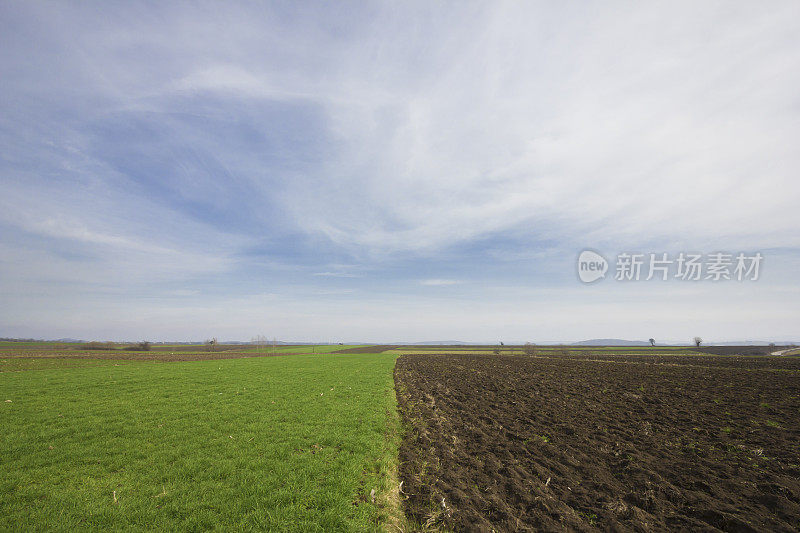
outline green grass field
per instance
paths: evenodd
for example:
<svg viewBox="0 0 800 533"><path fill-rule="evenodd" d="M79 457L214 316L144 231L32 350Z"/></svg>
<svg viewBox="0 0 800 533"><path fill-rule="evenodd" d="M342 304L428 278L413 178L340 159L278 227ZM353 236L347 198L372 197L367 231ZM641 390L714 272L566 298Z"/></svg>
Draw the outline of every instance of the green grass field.
<svg viewBox="0 0 800 533"><path fill-rule="evenodd" d="M0 530L75 530L100 529L333 531L376 530L397 514L391 495L400 435L391 373L396 356L385 354L327 355L323 354L167 363L126 361L16 360L8 358L0 376Z"/></svg>

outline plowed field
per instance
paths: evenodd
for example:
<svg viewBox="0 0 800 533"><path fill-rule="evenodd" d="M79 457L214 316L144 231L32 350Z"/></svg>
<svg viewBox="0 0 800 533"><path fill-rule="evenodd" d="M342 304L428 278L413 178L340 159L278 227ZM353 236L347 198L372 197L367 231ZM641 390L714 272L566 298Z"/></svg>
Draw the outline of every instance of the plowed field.
<svg viewBox="0 0 800 533"><path fill-rule="evenodd" d="M699 356L652 358L617 356L593 358L455 355L407 355L397 359L395 378L406 433L400 455L400 476L406 513L419 528L464 531L604 530L619 531L687 530L762 531L797 531L800 520L800 358Z"/></svg>

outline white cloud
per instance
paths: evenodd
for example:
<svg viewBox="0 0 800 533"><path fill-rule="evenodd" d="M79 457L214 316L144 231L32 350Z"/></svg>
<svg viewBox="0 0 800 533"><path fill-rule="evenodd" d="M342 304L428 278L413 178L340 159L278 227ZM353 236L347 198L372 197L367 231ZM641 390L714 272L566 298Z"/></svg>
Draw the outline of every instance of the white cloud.
<svg viewBox="0 0 800 533"><path fill-rule="evenodd" d="M793 142L800 134L794 100L800 80L800 44L796 41L798 4L786 1L765 9L749 4L649 4L578 10L569 6L493 3L454 11L448 6L410 5L401 10L377 7L350 24L342 36L332 36L311 24L282 25L278 14L256 17L239 6L222 16L205 4L191 11L165 6L157 24L138 9L121 9L80 38L54 24L52 39L68 42L86 90L110 99L119 108L168 112L174 96L212 94L245 111L251 101L303 101L324 111L334 150L323 169L286 178L279 191L254 174L261 163L245 153L226 155L254 173L249 177L265 197L277 198L304 231L325 236L362 254L392 251L429 251L523 225L535 236L555 231L559 240L591 239L630 244L654 240L724 243L741 247L798 246L799 213L792 207L800 193L795 178L800 159ZM65 24L84 25L94 10L58 12ZM161 51L155 63L141 61L129 51L154 47ZM446 15L449 25L434 23Z"/></svg>
<svg viewBox="0 0 800 533"><path fill-rule="evenodd" d="M540 8L502 7L465 22L464 26L425 36L431 52L412 68L390 61L376 66L377 72L366 78L346 69L325 87L333 95L353 87L345 80L360 79L356 93L366 104L349 104L323 98L345 150L327 169L333 180L297 180L289 190L296 204L295 218L310 231L321 231L338 242L380 250L431 250L527 223L534 235L544 226L555 227L562 239L592 238L629 244L656 239L744 246L798 245L799 213L792 206L800 194L794 175L800 163L793 141L800 133L793 98L800 81L800 45L789 37L797 29L796 5L769 11L738 5L721 17L712 5L679 8L649 4L635 9L583 14L567 10L542 14ZM357 59L344 63L361 69L368 61L354 46L350 51ZM391 50L393 45L378 38L363 50ZM405 21L387 22L389 35ZM542 18L556 23L558 34L546 26ZM447 62L438 61L442 54L452 54ZM382 80L398 82L390 88Z"/></svg>
<svg viewBox="0 0 800 533"><path fill-rule="evenodd" d="M449 279L428 279L420 281L420 284L426 286L447 286L456 285L461 283L461 281Z"/></svg>

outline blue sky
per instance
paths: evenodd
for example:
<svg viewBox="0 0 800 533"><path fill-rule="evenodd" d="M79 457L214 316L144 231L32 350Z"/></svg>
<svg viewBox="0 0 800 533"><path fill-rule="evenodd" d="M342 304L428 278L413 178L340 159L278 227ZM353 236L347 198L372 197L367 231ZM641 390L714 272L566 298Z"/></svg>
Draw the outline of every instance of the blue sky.
<svg viewBox="0 0 800 533"><path fill-rule="evenodd" d="M245 340L259 334L286 340L387 342L455 339L478 342L570 341L599 337L687 341L697 334L709 340L799 339L800 287L800 150L800 6L796 2L610 3L265 3L56 3L11 1L0 6L0 336L101 339L201 340L210 337ZM763 252L762 276L755 282L578 282L576 256L587 247L613 259L618 252Z"/></svg>

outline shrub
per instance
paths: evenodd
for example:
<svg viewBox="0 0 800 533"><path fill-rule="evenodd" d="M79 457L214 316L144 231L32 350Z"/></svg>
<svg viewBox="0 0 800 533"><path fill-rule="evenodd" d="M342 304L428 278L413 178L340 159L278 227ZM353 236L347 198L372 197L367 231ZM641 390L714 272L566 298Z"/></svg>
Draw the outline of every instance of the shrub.
<svg viewBox="0 0 800 533"><path fill-rule="evenodd" d="M129 351L151 351L151 343L147 341L144 341L130 346L125 347L124 350Z"/></svg>
<svg viewBox="0 0 800 533"><path fill-rule="evenodd" d="M116 344L112 342L100 342L95 341L83 344L80 348L83 350L116 350Z"/></svg>

